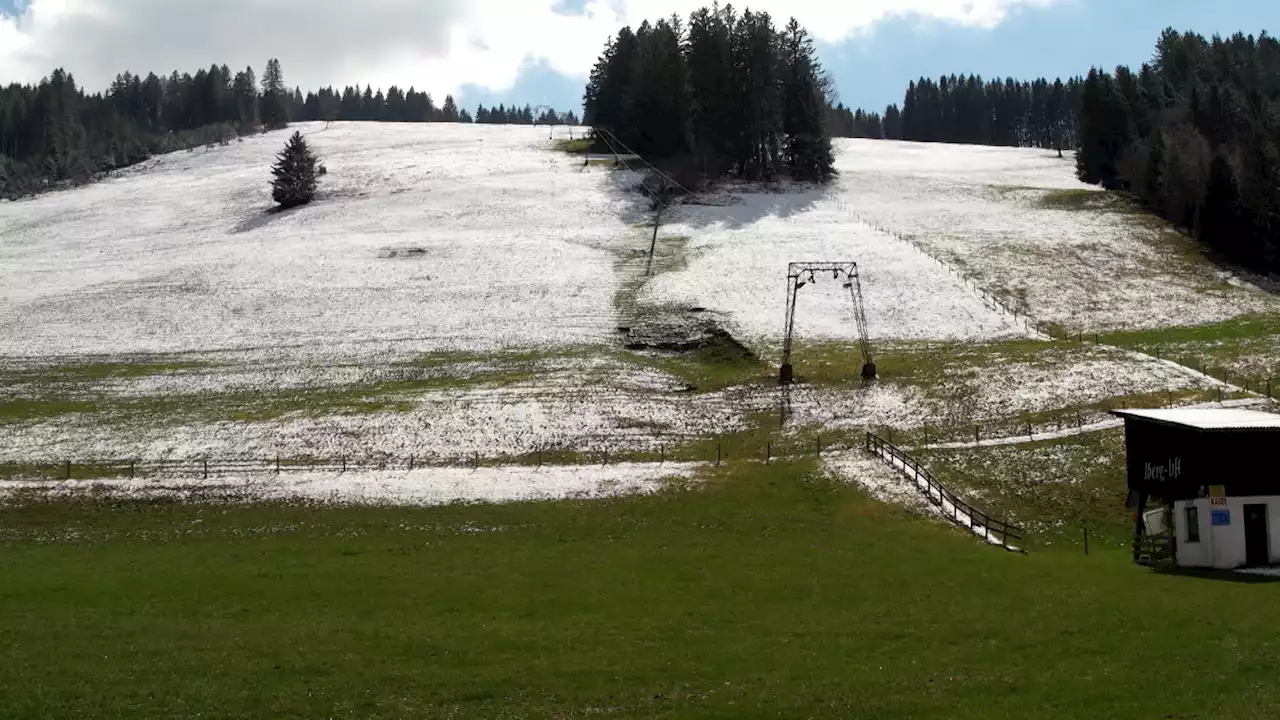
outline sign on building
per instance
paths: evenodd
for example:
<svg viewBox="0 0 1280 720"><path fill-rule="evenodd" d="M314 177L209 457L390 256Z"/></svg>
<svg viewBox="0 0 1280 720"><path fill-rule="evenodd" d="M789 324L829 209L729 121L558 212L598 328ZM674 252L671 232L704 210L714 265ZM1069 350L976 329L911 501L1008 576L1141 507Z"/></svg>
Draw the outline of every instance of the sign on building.
<svg viewBox="0 0 1280 720"><path fill-rule="evenodd" d="M1212 506L1223 506L1227 505L1227 500L1225 490L1225 486L1221 485L1209 485L1209 494Z"/></svg>

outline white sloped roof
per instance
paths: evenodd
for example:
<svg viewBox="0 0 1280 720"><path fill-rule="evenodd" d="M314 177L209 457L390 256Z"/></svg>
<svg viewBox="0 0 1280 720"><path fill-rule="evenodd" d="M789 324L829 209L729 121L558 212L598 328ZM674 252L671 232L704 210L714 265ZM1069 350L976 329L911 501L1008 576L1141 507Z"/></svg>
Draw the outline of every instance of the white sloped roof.
<svg viewBox="0 0 1280 720"><path fill-rule="evenodd" d="M1164 424L1181 426L1199 430L1280 430L1280 414L1242 408L1172 408L1170 409L1150 409L1116 410L1113 414L1126 418L1138 418L1150 420Z"/></svg>

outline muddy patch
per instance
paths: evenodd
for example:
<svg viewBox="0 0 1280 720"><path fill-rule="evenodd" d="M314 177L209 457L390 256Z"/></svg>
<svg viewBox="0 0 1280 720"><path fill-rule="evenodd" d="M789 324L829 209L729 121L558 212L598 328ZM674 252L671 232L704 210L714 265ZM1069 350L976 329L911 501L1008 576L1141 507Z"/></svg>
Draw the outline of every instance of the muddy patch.
<svg viewBox="0 0 1280 720"><path fill-rule="evenodd" d="M408 259L421 258L426 256L427 252L425 248L414 246L401 246L399 247L387 247L381 248L378 252L378 259Z"/></svg>

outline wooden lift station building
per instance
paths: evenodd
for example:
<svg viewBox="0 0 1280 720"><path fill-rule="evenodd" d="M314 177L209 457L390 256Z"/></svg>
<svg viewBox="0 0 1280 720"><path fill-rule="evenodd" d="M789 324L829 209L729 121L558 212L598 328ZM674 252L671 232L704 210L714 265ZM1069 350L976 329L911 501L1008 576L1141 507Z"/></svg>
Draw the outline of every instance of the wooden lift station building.
<svg viewBox="0 0 1280 720"><path fill-rule="evenodd" d="M1280 435L1280 415L1242 408L1178 408L1113 411L1125 420L1128 486L1131 500L1136 502L1134 555L1137 562L1175 561L1178 566L1227 569L1280 563Z"/></svg>

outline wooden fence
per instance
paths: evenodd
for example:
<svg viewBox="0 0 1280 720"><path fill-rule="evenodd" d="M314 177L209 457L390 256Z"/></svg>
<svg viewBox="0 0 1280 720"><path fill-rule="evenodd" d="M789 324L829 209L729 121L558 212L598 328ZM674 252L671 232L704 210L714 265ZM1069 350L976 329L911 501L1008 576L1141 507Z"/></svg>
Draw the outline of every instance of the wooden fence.
<svg viewBox="0 0 1280 720"><path fill-rule="evenodd" d="M914 481L919 489L925 493L930 502L941 510L943 515L970 531L983 536L990 540L999 540L1004 547L1010 548L1009 540L1023 540L1025 536L1024 530L1005 521L995 518L973 506L943 486L929 470L899 448L872 433L866 433L866 449Z"/></svg>

